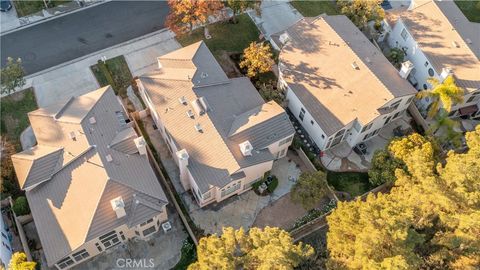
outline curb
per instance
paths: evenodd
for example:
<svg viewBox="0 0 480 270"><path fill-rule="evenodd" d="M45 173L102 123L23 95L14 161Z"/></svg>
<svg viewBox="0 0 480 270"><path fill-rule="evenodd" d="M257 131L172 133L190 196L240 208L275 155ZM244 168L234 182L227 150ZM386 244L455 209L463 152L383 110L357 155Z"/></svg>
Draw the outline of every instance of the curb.
<svg viewBox="0 0 480 270"><path fill-rule="evenodd" d="M27 28L52 20L68 15L78 12L107 3L114 0L102 0L92 4L72 10L68 11L62 13L57 15L53 15L30 23L13 28L12 29L0 32L0 36L8 35L17 31L20 31Z"/></svg>
<svg viewBox="0 0 480 270"><path fill-rule="evenodd" d="M130 44L136 42L140 40L145 39L158 34L170 30L167 28L163 28L163 29L144 35L124 42L105 48L77 58L68 61L52 67L45 69L29 75L24 77L26 78L24 79L31 79L38 76L60 68L80 61L93 56L93 55L100 54L103 52L110 50Z"/></svg>

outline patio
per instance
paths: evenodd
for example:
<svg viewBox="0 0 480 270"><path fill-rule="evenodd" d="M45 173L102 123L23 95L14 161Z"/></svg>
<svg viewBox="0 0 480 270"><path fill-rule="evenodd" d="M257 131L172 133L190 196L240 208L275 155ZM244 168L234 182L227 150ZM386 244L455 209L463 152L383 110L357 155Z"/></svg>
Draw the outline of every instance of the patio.
<svg viewBox="0 0 480 270"><path fill-rule="evenodd" d="M298 179L302 169L307 168L293 151L288 151L287 156L274 162L271 173L277 177L279 182L277 187L271 195L263 196L259 196L252 191L248 191L240 195L233 196L219 203L215 203L208 205L203 208L199 207L190 191L185 191L179 180L179 171L170 153L166 144L158 131L153 128L153 123L152 118L148 117L143 120L145 128L151 139L152 143L159 154L163 165L169 176L177 192L181 198L189 213L192 219L198 227L204 230L205 234L221 233L223 227L228 226L236 228L242 227L246 229L250 228L254 222L260 210L271 204L289 192L294 183L293 179Z"/></svg>
<svg viewBox="0 0 480 270"><path fill-rule="evenodd" d="M404 115L394 120L390 123L383 127L379 134L364 142L367 150L366 154L362 155L357 154L349 144L345 140L338 145L324 152L321 158L322 163L328 170L335 171L367 171L370 166L370 163L376 150L384 149L390 140L390 139L394 137L394 130L400 126L402 130L411 129L410 123L411 119L408 115L404 114Z"/></svg>

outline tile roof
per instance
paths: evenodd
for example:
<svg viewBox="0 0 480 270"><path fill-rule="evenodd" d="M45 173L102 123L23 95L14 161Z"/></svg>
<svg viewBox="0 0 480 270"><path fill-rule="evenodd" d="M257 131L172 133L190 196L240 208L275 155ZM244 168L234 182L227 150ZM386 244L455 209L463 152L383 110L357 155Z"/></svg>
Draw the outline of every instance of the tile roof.
<svg viewBox="0 0 480 270"><path fill-rule="evenodd" d="M202 192L206 192L213 186L223 187L232 181L232 175L243 168L274 159L271 153L262 149L269 144L287 136L294 134L294 130L283 109L273 101L266 104L253 86L248 78L240 78L228 79L216 60L203 42L199 42L158 58L162 68L151 73L140 76L139 80L150 97L163 124L179 149L186 149L190 157L188 168ZM238 144L242 142L229 134L234 122L236 134L246 134L255 128L259 133L250 133L241 139L262 142L257 144L252 156L246 157L242 155ZM192 103L201 98L206 102L209 108L205 114L199 115ZM179 76L174 73L179 69L194 69L193 76ZM268 130L279 123L281 128L276 137L272 137ZM195 128L196 123L201 126L203 132L198 132ZM193 119L187 116L189 109L194 115ZM183 98L187 101L186 106L178 101ZM250 117L255 120L255 124L248 122ZM187 63L193 63L195 68L189 67ZM274 117L282 115L278 120ZM257 119L254 112L258 112Z"/></svg>
<svg viewBox="0 0 480 270"><path fill-rule="evenodd" d="M387 17L390 22L395 21L399 18L404 22L407 27L409 32L413 37L422 51L427 57L437 72L441 72L443 68L451 68L456 78L457 84L469 91L474 91L480 88L480 24L470 22L453 1L421 1L413 9L392 13L387 13Z"/></svg>
<svg viewBox="0 0 480 270"><path fill-rule="evenodd" d="M364 126L381 114L377 110L392 99L398 97L415 94L415 89L405 80L401 78L396 70L383 55L353 24L346 16L338 15L303 19L293 26L286 30L290 39L281 50L280 57L280 69L284 79L324 131L330 136L343 127L356 119Z"/></svg>
<svg viewBox="0 0 480 270"><path fill-rule="evenodd" d="M129 125L119 121L116 114L124 110L110 87L105 87L82 96L73 98L63 104L40 109L29 114L30 121L38 142L38 146L12 156L16 171L22 173L29 165L15 162L29 155L34 162L32 168L40 161L48 169L56 162L42 162L45 157L58 160L56 171L45 181L26 192L27 196L47 261L50 266L89 240L98 237L101 233L109 231L121 224L126 224L132 216L153 216L159 212L151 210L147 211L143 208L135 208L142 213L132 212L130 205L135 196L141 196L157 206L157 210L167 203L166 197L146 157L133 152L130 147L121 147L120 151L114 148L128 140L133 141L137 136ZM118 220L108 200L119 196L125 201L127 216ZM61 147L62 151L39 151L37 149ZM50 170L35 170L35 174L45 175L44 171L51 171ZM44 155L50 153L58 153L54 159L53 154ZM115 147L109 147L113 141ZM82 108L82 103L87 108ZM89 121L93 117L95 121Z"/></svg>

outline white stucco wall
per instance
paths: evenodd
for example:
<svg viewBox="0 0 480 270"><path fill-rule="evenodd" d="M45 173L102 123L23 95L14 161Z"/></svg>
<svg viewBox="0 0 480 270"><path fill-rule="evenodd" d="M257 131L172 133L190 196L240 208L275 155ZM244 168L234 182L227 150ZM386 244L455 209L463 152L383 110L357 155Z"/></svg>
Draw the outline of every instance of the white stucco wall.
<svg viewBox="0 0 480 270"><path fill-rule="evenodd" d="M286 98L288 101L288 107L292 113L298 121L308 133L312 139L317 145L320 149L324 148L328 138L325 133L315 120L314 120L312 116L298 98L292 90L287 86L286 92L287 90ZM303 121L298 117L302 108L305 110L305 113ZM313 125L312 126L311 121L313 121ZM322 135L324 136L322 139Z"/></svg>

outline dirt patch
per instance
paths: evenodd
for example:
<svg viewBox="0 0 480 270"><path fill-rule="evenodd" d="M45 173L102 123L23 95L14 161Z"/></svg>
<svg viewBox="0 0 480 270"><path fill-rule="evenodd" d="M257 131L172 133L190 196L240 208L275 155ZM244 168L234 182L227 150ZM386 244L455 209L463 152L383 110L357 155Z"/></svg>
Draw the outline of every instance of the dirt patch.
<svg viewBox="0 0 480 270"><path fill-rule="evenodd" d="M242 77L244 76L238 69L234 61L233 61L230 56L232 54L226 51L222 50L217 52L217 60L224 71L227 75L227 77L232 78Z"/></svg>

